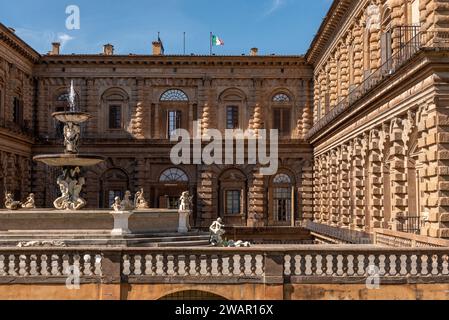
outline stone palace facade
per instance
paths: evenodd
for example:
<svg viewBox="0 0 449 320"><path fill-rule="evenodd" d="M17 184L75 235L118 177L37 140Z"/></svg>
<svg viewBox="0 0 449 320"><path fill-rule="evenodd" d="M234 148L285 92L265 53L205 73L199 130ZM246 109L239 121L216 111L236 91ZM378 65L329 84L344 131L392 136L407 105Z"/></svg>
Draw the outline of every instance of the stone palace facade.
<svg viewBox="0 0 449 320"><path fill-rule="evenodd" d="M206 227L219 216L227 225L258 227L294 226L305 220L348 229L370 232L377 228L416 233L438 238L449 238L449 128L448 111L449 17L446 0L335 0L306 56L260 56L254 48L247 56L168 56L163 54L160 43L153 42L152 55L115 55L113 45L105 45L102 53L97 55L61 54L57 43L47 55L40 55L15 35L13 30L0 24L0 194L7 190L22 200L32 191L39 207L50 207L58 192L54 182L59 172L31 161L33 155L61 153L62 129L52 118L51 113L67 109L68 88L72 79L76 90L78 108L95 116L83 129L82 152L100 154L108 159L105 163L86 171L87 182L84 197L92 208L109 208L115 196L122 196L126 190L135 192L143 188L151 206L157 208L174 208L181 193L188 190L194 195L195 209L192 223L198 227ZM261 176L257 165L224 166L184 165L176 166L171 163L169 134L172 130L182 128L194 133L193 122L198 120L203 129L279 129L279 172L271 177Z"/></svg>

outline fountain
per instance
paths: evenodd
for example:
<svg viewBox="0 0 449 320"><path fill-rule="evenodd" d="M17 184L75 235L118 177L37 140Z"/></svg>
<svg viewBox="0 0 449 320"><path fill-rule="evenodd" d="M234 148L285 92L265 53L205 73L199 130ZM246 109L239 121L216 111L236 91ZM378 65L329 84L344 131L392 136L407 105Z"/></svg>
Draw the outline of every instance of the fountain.
<svg viewBox="0 0 449 320"><path fill-rule="evenodd" d="M75 92L72 80L69 95L69 101L70 111L53 113L52 117L64 124L64 142L65 150L64 154L46 155L37 156L33 158L36 161L41 162L49 166L54 167L62 168L63 173L58 177L57 182L61 192L61 196L54 201L54 207L59 210L80 210L86 206L86 202L81 196L81 191L85 183L85 179L80 175L82 167L87 167L97 165L105 160L103 157L95 155L84 155L79 153L79 147L81 128L81 124L86 122L91 118L90 114L76 111Z"/></svg>

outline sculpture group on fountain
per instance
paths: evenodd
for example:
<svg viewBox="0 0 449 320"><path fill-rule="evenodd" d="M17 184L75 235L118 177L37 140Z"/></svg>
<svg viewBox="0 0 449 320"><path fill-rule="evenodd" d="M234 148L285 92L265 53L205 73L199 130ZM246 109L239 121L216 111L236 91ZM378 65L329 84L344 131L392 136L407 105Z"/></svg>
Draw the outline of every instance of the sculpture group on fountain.
<svg viewBox="0 0 449 320"><path fill-rule="evenodd" d="M29 209L34 209L36 208L35 201L35 196L33 193L29 194L25 202L17 201L15 201L13 196L11 192L6 192L5 195L5 201L4 205L6 209L10 210Z"/></svg>
<svg viewBox="0 0 449 320"><path fill-rule="evenodd" d="M82 189L85 183L85 178L80 176L80 170L79 166L74 168L63 168L63 174L58 177L57 182L60 189L62 195L54 201L54 207L59 210L79 210L85 207L87 203L80 195Z"/></svg>
<svg viewBox="0 0 449 320"><path fill-rule="evenodd" d="M149 205L144 196L144 191L142 187L135 195L134 200L131 200L133 194L129 191L126 191L123 200L119 197L115 197L113 205L110 207L116 212L130 211L137 210L142 210L149 209Z"/></svg>
<svg viewBox="0 0 449 320"><path fill-rule="evenodd" d="M224 228L225 228L225 226L221 218L218 218L217 220L213 222L209 229L210 231L210 242L212 246L217 247L239 248L242 247L249 247L252 245L248 242L247 242L240 240L236 241L232 240L227 240L223 238L226 232Z"/></svg>

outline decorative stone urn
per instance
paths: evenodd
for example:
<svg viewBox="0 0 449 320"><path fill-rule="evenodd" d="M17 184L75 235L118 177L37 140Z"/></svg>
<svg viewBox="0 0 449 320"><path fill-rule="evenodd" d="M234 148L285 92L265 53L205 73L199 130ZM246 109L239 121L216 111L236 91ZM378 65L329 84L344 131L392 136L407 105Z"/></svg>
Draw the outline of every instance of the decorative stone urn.
<svg viewBox="0 0 449 320"><path fill-rule="evenodd" d="M112 237L113 236L123 236L128 235L132 233L130 229L129 228L129 220L131 216L132 216L134 212L132 211L114 211L109 213L114 217L114 228L111 232Z"/></svg>

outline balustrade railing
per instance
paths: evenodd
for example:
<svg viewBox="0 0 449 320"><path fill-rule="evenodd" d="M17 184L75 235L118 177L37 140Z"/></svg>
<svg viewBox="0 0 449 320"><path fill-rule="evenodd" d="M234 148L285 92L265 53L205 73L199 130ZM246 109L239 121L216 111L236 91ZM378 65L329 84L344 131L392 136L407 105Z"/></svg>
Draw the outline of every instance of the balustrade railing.
<svg viewBox="0 0 449 320"><path fill-rule="evenodd" d="M179 249L165 248L137 249L73 249L48 249L44 248L28 249L0 249L0 283L32 283L67 283L68 277L79 275L80 283L115 283L180 284L185 283L198 284L289 283L315 283L319 284L334 283L365 283L369 277L377 276L382 283L445 283L449 282L449 251L445 248L392 248L349 246L295 246L290 249L270 247L233 249L211 248L189 248Z"/></svg>

